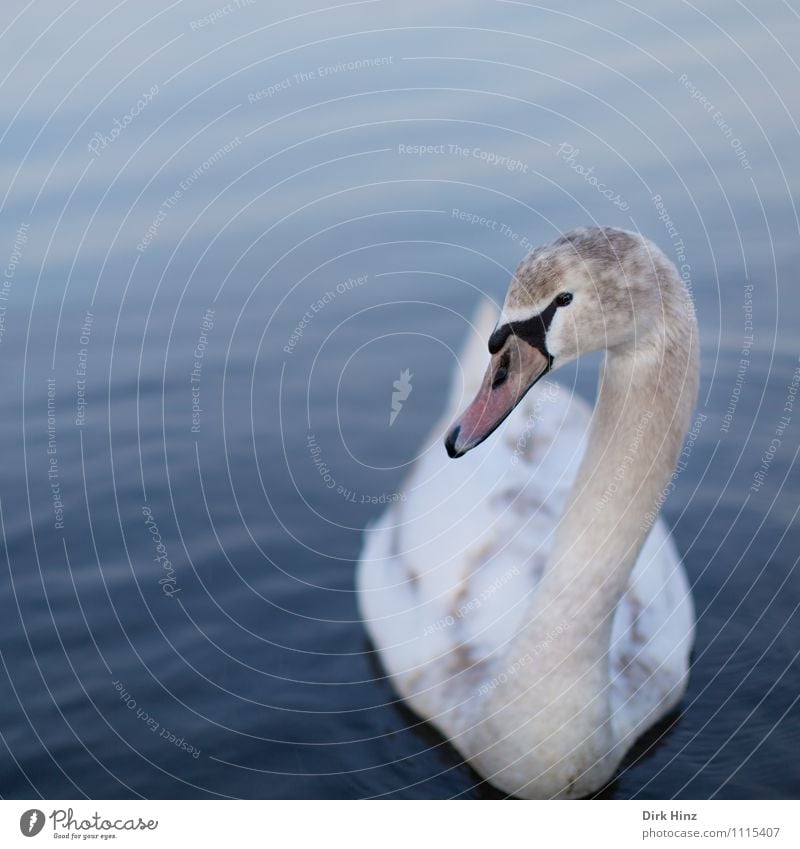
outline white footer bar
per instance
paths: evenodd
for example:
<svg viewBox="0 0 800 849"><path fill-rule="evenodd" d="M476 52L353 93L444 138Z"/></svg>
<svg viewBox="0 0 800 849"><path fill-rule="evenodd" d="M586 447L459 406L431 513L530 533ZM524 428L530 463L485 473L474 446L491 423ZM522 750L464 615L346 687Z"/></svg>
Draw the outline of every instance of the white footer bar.
<svg viewBox="0 0 800 849"><path fill-rule="evenodd" d="M617 849L638 845L663 848L700 846L773 848L800 847L800 804L796 801L692 801L682 802L596 801L587 802L417 801L51 801L0 801L0 847L73 844L110 845L117 847L198 847L311 847L365 849L457 849L474 846L497 845L544 847L557 844Z"/></svg>

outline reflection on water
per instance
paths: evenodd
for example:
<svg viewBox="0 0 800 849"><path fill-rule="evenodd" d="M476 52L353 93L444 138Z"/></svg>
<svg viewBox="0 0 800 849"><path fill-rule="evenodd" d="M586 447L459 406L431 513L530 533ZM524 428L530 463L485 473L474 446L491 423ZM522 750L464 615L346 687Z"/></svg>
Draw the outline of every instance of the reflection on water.
<svg viewBox="0 0 800 849"><path fill-rule="evenodd" d="M148 3L90 15L22 13L3 38L3 223L0 348L6 366L0 515L9 580L1 601L3 796L492 796L447 744L397 702L366 642L353 596L353 569L363 526L404 490L404 477L442 409L455 354L480 293L500 297L517 262L529 247L579 223L595 222L640 230L664 247L694 291L703 339L702 425L665 511L693 581L699 622L690 692L679 713L642 741L606 794L620 797L797 796L800 768L784 756L799 736L797 633L798 355L794 326L798 223L793 197L797 176L797 15L776 1L751 10L710 1L692 8L576 2L551 10L526 4L360 2L332 9L242 3L227 14ZM598 361L590 357L560 378L591 399ZM407 370L414 384L391 425L393 386Z"/></svg>

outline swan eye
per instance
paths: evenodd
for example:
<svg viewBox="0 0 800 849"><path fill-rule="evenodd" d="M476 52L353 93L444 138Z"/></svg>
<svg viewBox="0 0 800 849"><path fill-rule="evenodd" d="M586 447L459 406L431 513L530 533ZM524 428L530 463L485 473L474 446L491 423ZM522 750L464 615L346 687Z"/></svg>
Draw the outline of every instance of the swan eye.
<svg viewBox="0 0 800 849"><path fill-rule="evenodd" d="M569 292L561 292L555 299L556 305L559 307L564 307L568 305L572 302L573 298L573 294Z"/></svg>

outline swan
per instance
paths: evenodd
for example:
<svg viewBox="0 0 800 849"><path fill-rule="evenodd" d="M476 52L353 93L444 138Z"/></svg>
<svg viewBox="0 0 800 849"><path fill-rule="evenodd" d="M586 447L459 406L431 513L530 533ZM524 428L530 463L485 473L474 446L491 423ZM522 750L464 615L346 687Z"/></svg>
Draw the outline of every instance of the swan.
<svg viewBox="0 0 800 849"><path fill-rule="evenodd" d="M612 779L625 753L640 734L674 708L685 693L695 621L688 580L674 542L657 514L669 487L695 405L699 380L698 331L692 298L674 266L655 244L638 234L612 228L578 228L531 252L516 269L499 316L488 300L478 310L473 337L463 351L445 415L412 468L404 501L396 502L366 531L356 579L361 618L395 689L418 715L434 725L482 776L505 793L524 798L579 798L596 792ZM579 355L604 350L594 410L550 375ZM466 391L476 398L449 427ZM501 433L480 451L472 451L506 420ZM484 372L486 338L491 362Z"/></svg>

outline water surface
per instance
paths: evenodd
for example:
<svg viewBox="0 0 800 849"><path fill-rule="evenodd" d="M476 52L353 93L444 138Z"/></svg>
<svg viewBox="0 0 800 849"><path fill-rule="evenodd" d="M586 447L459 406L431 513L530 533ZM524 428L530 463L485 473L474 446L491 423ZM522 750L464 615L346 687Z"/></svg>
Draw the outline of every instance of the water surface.
<svg viewBox="0 0 800 849"><path fill-rule="evenodd" d="M2 10L2 332L5 414L0 421L2 563L8 574L0 598L0 792L7 797L474 797L495 795L436 734L396 701L360 625L352 583L363 528L404 485L404 477L441 412L457 349L480 297L500 298L526 249L580 223L636 228L657 242L682 269L695 295L703 342L699 437L664 509L693 584L699 623L690 690L679 711L642 741L606 794L618 798L784 797L800 795L798 687L798 474L797 343L798 14L791 4L557 4L482 2L392 4L386 0L329 7L253 2L206 21L215 3L39 4L16 17ZM598 359L592 358L559 375L566 385L592 400ZM414 389L390 429L391 386L408 368Z"/></svg>

